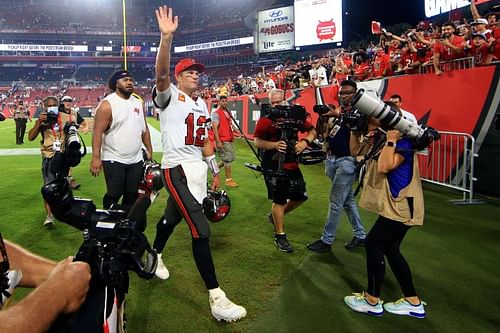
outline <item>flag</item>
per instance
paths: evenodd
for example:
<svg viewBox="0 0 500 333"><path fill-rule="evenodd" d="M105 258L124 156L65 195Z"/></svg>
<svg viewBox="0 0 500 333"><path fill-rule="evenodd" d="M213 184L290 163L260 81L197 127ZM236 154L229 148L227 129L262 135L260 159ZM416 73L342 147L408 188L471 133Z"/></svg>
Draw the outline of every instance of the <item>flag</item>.
<svg viewBox="0 0 500 333"><path fill-rule="evenodd" d="M372 21L371 24L371 28L372 34L382 34L381 23L376 21Z"/></svg>

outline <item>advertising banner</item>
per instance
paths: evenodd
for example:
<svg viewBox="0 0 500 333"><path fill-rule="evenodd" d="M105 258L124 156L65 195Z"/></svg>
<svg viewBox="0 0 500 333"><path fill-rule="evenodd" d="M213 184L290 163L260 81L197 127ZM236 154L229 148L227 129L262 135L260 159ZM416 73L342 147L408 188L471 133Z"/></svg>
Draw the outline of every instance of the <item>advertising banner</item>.
<svg viewBox="0 0 500 333"><path fill-rule="evenodd" d="M342 42L342 0L295 0L294 5L295 9L294 13L295 21L295 46L300 46L315 45L336 42Z"/></svg>
<svg viewBox="0 0 500 333"><path fill-rule="evenodd" d="M273 52L277 51L290 50L294 48L294 33L295 29L294 22L294 15L293 6L286 7L282 7L258 12L258 25L257 29L258 33L258 53Z"/></svg>

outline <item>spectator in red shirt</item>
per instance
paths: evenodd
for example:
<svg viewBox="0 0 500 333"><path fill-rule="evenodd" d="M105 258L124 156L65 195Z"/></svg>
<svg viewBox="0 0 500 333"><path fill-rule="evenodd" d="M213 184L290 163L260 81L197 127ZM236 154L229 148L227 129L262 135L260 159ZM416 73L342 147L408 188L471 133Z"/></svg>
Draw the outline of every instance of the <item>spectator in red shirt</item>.
<svg viewBox="0 0 500 333"><path fill-rule="evenodd" d="M369 61L368 61L366 53L361 52L357 52L354 56L355 63L353 67L353 75L355 80L359 81L363 81L370 78L371 76L371 67Z"/></svg>
<svg viewBox="0 0 500 333"><path fill-rule="evenodd" d="M484 35L480 34L473 34L471 39L471 43L467 45L468 50L469 48L468 54L474 57L474 62L475 66L482 66L490 64L492 59L492 55L490 52L490 48L486 40Z"/></svg>
<svg viewBox="0 0 500 333"><path fill-rule="evenodd" d="M390 62L390 58L388 54L385 54L384 50L380 48L376 48L376 55L372 65L372 71L374 80L375 79L384 77L392 75L392 71Z"/></svg>
<svg viewBox="0 0 500 333"><path fill-rule="evenodd" d="M440 37L438 41L437 40L434 46L433 57L433 62L436 75L441 75L442 71L439 64L440 61L449 61L455 59L464 58L464 50L465 42L463 37L457 36L454 34L456 30L455 24L452 22L447 22L442 25L442 32Z"/></svg>

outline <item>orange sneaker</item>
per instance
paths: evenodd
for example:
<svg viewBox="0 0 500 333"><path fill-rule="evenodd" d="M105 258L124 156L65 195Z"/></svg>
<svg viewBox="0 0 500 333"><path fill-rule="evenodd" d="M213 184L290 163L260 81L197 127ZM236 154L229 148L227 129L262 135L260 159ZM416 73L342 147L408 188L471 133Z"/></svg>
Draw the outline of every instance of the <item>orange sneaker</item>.
<svg viewBox="0 0 500 333"><path fill-rule="evenodd" d="M230 179L226 179L225 181L225 185L229 187L233 187L234 188L239 186L239 184L235 182L231 177Z"/></svg>

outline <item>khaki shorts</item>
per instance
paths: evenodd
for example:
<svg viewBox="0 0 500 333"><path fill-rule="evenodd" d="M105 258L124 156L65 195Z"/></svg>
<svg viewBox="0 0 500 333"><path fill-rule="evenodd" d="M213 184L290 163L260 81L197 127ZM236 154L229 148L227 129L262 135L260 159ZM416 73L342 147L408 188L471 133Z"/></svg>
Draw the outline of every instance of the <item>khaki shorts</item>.
<svg viewBox="0 0 500 333"><path fill-rule="evenodd" d="M218 149L219 155L222 161L226 163L230 163L235 160L234 147L233 142L223 142L223 147L222 149Z"/></svg>

